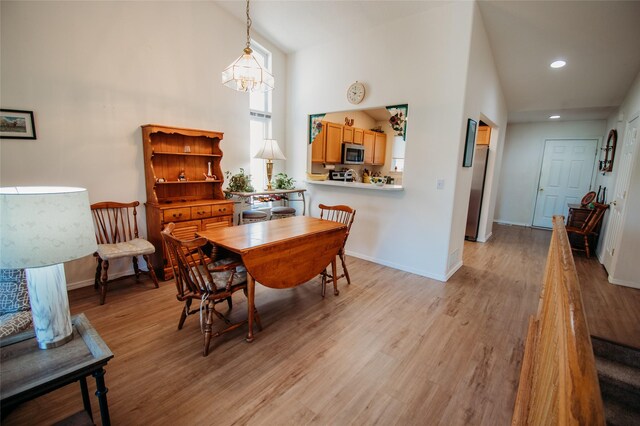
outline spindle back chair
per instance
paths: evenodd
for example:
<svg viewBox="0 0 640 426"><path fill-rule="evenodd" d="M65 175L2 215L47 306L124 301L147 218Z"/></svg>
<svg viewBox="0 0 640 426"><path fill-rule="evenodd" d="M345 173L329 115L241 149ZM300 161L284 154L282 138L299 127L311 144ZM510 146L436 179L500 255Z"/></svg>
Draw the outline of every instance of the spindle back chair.
<svg viewBox="0 0 640 426"><path fill-rule="evenodd" d="M232 299L232 293L242 289L246 297L247 285L247 273L240 259L232 258L225 258L219 259L217 247L210 244L206 238L201 237L189 240L181 240L175 237L172 233L175 228L174 223L169 223L161 233L164 242L168 253L175 280L178 301L184 303L177 329L182 329L187 316L199 312L201 328L204 335L203 356L208 356L211 337L216 337L233 330L247 323L247 319L232 324L220 311L216 310L215 305L227 301L229 310L233 308ZM213 314L225 323L226 327L212 333ZM257 325L261 329L260 319L257 310L253 310ZM191 304L195 299L197 307L192 309Z"/></svg>
<svg viewBox="0 0 640 426"><path fill-rule="evenodd" d="M320 219L328 220L342 223L347 225L347 230L341 247L338 253L341 262L343 273L335 278L326 270L321 274L322 278L322 289L321 293L323 298L325 295L327 282L333 283L334 289L334 295L338 295L339 291L337 287L337 279L344 277L347 279L347 284L351 283L345 259L345 246L356 214L356 210L346 205L340 205L330 206L322 204L319 204L320 212Z"/></svg>
<svg viewBox="0 0 640 426"><path fill-rule="evenodd" d="M140 203L136 201L125 203L107 201L91 204L98 248L94 255L97 259L97 265L94 283L95 288L100 287L100 305L104 304L106 296L108 276L109 261L118 258L131 257L135 276L138 281L141 272L139 268L137 256L142 256L147 264L149 274L156 288L160 287L149 256L155 252L155 246L139 236L137 222L137 213L136 208Z"/></svg>

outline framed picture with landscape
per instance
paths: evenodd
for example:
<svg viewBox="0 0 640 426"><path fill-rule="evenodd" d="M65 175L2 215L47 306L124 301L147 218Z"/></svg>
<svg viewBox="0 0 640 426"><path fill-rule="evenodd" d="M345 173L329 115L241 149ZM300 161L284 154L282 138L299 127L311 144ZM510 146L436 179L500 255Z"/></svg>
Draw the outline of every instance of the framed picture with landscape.
<svg viewBox="0 0 640 426"><path fill-rule="evenodd" d="M34 121L33 111L28 111L4 109L0 109L0 138L5 139L36 139L36 133Z"/></svg>
<svg viewBox="0 0 640 426"><path fill-rule="evenodd" d="M466 139L464 153L463 163L463 167L471 167L472 165L473 158L475 146L475 138L476 134L477 122L472 119L468 119L467 128Z"/></svg>

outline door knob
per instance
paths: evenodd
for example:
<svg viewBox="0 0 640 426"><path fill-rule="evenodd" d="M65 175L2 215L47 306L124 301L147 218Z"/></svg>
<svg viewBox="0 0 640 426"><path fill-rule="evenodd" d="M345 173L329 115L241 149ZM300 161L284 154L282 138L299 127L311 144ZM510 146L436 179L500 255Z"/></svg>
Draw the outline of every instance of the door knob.
<svg viewBox="0 0 640 426"><path fill-rule="evenodd" d="M539 192L542 192L544 189L543 188L539 188Z"/></svg>

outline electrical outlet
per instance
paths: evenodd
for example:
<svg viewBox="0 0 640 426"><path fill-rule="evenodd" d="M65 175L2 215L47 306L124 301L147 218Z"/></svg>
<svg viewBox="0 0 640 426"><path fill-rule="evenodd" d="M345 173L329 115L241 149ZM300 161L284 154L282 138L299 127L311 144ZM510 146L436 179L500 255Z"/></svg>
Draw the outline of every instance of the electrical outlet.
<svg viewBox="0 0 640 426"><path fill-rule="evenodd" d="M444 188L444 183L445 183L444 179L438 179L437 182L437 189L439 190L443 190Z"/></svg>

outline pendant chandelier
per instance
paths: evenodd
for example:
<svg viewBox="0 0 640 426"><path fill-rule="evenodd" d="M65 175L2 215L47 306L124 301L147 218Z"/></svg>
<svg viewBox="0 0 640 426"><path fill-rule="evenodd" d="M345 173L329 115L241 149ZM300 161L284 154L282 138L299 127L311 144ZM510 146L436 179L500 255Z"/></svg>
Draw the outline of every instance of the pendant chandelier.
<svg viewBox="0 0 640 426"><path fill-rule="evenodd" d="M254 56L250 44L250 30L252 21L249 15L249 0L247 0L246 10L247 24L246 34L247 34L246 46L243 51L244 53L222 72L222 84L235 90L243 92L266 92L274 89L274 78L267 70L262 67Z"/></svg>

